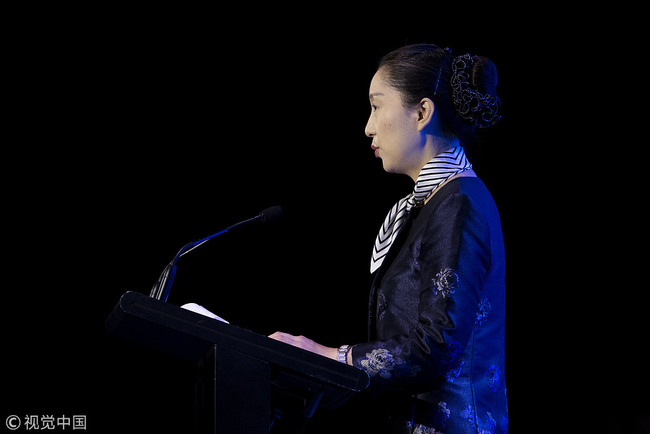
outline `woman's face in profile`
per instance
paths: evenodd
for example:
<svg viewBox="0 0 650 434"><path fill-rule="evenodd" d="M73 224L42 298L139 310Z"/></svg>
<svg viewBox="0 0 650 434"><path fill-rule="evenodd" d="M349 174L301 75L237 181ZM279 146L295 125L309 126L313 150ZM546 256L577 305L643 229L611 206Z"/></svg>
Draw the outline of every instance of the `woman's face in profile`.
<svg viewBox="0 0 650 434"><path fill-rule="evenodd" d="M375 152L375 156L382 159L383 168L386 172L408 174L415 167L420 168L422 156L423 139L418 129L418 112L415 108L411 109L405 108L400 93L386 83L384 71L380 68L371 81L369 92L369 96L371 107L371 113L365 129L366 135L373 139L372 148Z"/></svg>

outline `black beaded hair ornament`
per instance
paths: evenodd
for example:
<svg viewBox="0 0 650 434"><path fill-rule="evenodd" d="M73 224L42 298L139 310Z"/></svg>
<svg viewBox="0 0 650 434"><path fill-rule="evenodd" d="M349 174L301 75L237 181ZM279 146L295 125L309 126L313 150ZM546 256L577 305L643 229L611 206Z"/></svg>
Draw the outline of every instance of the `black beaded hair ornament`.
<svg viewBox="0 0 650 434"><path fill-rule="evenodd" d="M500 110L501 103L497 96L479 92L471 86L469 72L477 57L469 54L453 57L451 66L452 72L450 84L452 89L451 99L457 114L463 119L479 128L484 128L492 125L498 121L501 117Z"/></svg>

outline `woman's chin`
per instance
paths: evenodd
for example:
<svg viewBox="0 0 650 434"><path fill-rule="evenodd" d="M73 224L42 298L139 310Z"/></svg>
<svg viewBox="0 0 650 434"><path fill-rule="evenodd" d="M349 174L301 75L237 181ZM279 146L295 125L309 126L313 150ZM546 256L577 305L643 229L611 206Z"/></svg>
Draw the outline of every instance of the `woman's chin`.
<svg viewBox="0 0 650 434"><path fill-rule="evenodd" d="M382 166L385 172L393 174L398 174L403 173L403 172L399 170L399 168L384 159L382 159Z"/></svg>

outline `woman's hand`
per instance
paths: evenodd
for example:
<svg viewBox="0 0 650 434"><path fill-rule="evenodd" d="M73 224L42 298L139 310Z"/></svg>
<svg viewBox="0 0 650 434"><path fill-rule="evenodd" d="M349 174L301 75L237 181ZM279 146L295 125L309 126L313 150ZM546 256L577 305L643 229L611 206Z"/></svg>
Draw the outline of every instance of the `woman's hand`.
<svg viewBox="0 0 650 434"><path fill-rule="evenodd" d="M290 334L281 332L276 332L269 336L271 338L291 345L329 358L334 360L338 360L338 349L324 346L315 342L314 341L303 336L294 336Z"/></svg>

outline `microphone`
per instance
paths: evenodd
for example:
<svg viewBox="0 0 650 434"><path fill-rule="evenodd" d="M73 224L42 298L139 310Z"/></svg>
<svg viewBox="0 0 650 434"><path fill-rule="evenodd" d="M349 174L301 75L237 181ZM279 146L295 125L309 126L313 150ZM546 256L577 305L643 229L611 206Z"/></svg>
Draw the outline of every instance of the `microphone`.
<svg viewBox="0 0 650 434"><path fill-rule="evenodd" d="M261 223L271 223L276 221L281 218L283 214L283 209L279 206L274 206L261 211L257 217L261 218Z"/></svg>
<svg viewBox="0 0 650 434"><path fill-rule="evenodd" d="M257 222L262 223L270 223L278 220L283 214L281 206L274 206L263 210L255 217L242 221L230 226L223 230L197 241L189 243L182 247L170 262L165 268L152 288L150 293L150 297L166 302L176 273L176 264L178 259L203 244L212 239L229 231L238 227Z"/></svg>

